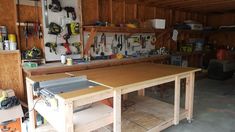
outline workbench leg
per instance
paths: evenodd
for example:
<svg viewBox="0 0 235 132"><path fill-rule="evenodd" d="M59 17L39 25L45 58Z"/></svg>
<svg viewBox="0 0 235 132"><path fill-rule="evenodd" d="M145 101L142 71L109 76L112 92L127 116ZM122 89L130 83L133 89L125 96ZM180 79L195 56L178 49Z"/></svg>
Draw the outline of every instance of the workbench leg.
<svg viewBox="0 0 235 132"><path fill-rule="evenodd" d="M145 89L140 89L142 90L138 90L138 95L141 96L145 96Z"/></svg>
<svg viewBox="0 0 235 132"><path fill-rule="evenodd" d="M190 73L189 88L188 104L188 113L187 118L190 122L192 119L193 115L193 111L194 97L194 89L195 77L195 73L193 72L191 73Z"/></svg>
<svg viewBox="0 0 235 132"><path fill-rule="evenodd" d="M61 132L74 132L74 128L73 117L73 102L63 102L62 105L62 112L63 118L62 125L64 125L63 130L62 128Z"/></svg>
<svg viewBox="0 0 235 132"><path fill-rule="evenodd" d="M114 90L113 105L113 114L114 116L113 121L114 119L113 124L113 131L116 132L121 132L121 90Z"/></svg>
<svg viewBox="0 0 235 132"><path fill-rule="evenodd" d="M188 112L189 102L189 98L190 84L190 77L189 75L186 79L186 83L185 92L185 110L187 110Z"/></svg>
<svg viewBox="0 0 235 132"><path fill-rule="evenodd" d="M28 126L29 132L35 132L35 126L36 124L35 119L36 121L35 114L35 110L33 109L34 105L33 98L33 89L31 83L26 80L27 94L28 103L29 119L29 128Z"/></svg>
<svg viewBox="0 0 235 132"><path fill-rule="evenodd" d="M123 99L124 101L128 99L128 94L124 94L123 97Z"/></svg>
<svg viewBox="0 0 235 132"><path fill-rule="evenodd" d="M179 120L180 110L180 78L177 76L175 79L175 89L174 104L174 125L175 125L179 124Z"/></svg>

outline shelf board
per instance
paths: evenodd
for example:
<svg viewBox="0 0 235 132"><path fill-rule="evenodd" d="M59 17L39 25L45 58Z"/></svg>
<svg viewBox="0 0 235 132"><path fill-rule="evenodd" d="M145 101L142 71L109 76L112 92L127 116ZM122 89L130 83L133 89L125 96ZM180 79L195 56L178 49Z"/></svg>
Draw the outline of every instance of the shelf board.
<svg viewBox="0 0 235 132"><path fill-rule="evenodd" d="M173 125L174 115L174 106L171 104L166 103L149 97L135 96L137 97L132 97L128 100L134 103L134 105L128 108L122 114L122 130L125 130L125 132L138 131L144 132L147 131L161 131L166 128L172 125ZM183 109L180 109L180 120L185 119L187 111Z"/></svg>
<svg viewBox="0 0 235 132"><path fill-rule="evenodd" d="M180 32L181 33L191 33L189 34L193 33L196 34L201 34L205 32L202 30L194 30L180 29L174 29Z"/></svg>
<svg viewBox="0 0 235 132"><path fill-rule="evenodd" d="M151 28L136 28L120 27L112 27L96 26L83 26L83 30L86 31L90 32L92 28L94 28L98 31L96 32L109 32L124 33L148 33L161 32L165 30L163 28L162 30L160 29L156 30Z"/></svg>
<svg viewBox="0 0 235 132"><path fill-rule="evenodd" d="M103 127L109 124L113 123L113 109L110 107L101 103L96 103L92 104L92 107L82 111L76 112L73 115L73 119L75 132L78 131L90 131L95 130L101 127ZM38 101L37 105L35 107L36 111L41 115L48 121L48 123L43 125L36 128L36 132L42 132L51 130L52 131L56 131L56 129L52 127L57 127L57 131L61 126L59 125L61 124L60 120L54 120L60 117L60 112L52 109L46 105L43 101Z"/></svg>
<svg viewBox="0 0 235 132"><path fill-rule="evenodd" d="M21 23L17 22L16 25L19 26L23 27L27 26L27 23L23 22L19 22ZM32 27L36 24L34 23L30 22L29 21L28 26L32 26ZM44 25L40 24L41 27Z"/></svg>
<svg viewBox="0 0 235 132"><path fill-rule="evenodd" d="M129 132L138 132L161 131L173 125L174 115L174 106L171 104L166 103L146 96L136 96L128 99L128 102L130 102L134 104L122 112L122 131ZM180 109L180 120L182 120L186 118L187 111L184 109ZM107 132L112 132L113 126L110 125L103 128L101 128L96 131L100 132L106 130L110 130Z"/></svg>

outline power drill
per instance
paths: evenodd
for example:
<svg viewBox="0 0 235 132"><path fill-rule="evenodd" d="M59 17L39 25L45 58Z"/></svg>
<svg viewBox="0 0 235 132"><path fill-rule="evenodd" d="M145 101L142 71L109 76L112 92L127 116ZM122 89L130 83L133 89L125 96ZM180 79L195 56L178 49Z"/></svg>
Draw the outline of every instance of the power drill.
<svg viewBox="0 0 235 132"><path fill-rule="evenodd" d="M57 48L57 44L55 43L47 42L45 45L45 46L50 48L50 52L53 53L51 52L55 52L56 56L57 55L56 48Z"/></svg>
<svg viewBox="0 0 235 132"><path fill-rule="evenodd" d="M71 37L67 34L66 34L62 37L64 38L66 42L60 45L64 46L64 47L66 50L66 55L71 55L72 54L71 50L69 46L68 39Z"/></svg>
<svg viewBox="0 0 235 132"><path fill-rule="evenodd" d="M75 20L76 20L76 13L74 8L72 7L64 7L64 9L67 13L67 17L69 18L69 14L71 13L72 15L72 19Z"/></svg>
<svg viewBox="0 0 235 132"><path fill-rule="evenodd" d="M81 46L81 43L79 42L74 42L76 43L72 43L72 47L73 45L77 50L77 54L80 54L81 52L81 48L80 50Z"/></svg>

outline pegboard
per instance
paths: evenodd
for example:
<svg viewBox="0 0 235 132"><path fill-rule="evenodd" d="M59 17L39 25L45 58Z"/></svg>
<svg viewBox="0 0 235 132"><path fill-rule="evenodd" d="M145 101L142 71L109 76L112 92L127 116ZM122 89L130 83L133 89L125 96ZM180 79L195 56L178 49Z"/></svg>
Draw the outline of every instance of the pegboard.
<svg viewBox="0 0 235 132"><path fill-rule="evenodd" d="M46 61L55 61L60 60L61 54L65 54L66 53L66 49L61 45L61 43L65 43L65 40L63 39L63 35L67 33L66 23L67 24L68 24L72 22L76 22L80 23L78 12L78 4L77 0L59 0L61 4L62 7L66 7L67 6L75 8L76 16L77 16L76 20L72 20L71 14L69 18L67 17L67 13L64 9L60 12L52 12L49 8L49 4L51 4L51 0L42 0L43 25L44 33L44 39L45 57ZM63 27L63 32L59 35L58 36L49 34L48 33L49 28L46 25L46 18L45 14L47 11L48 17L48 23L53 22L58 24ZM70 46L69 46L73 54L69 55L66 56L74 59L78 59L81 58L81 54L76 53L78 52L76 48L73 46L71 44L75 42L80 42L80 34L76 35L72 35L68 41L70 45ZM56 47L57 54L53 53L55 52L50 52L50 48L45 46L45 44L48 42L57 43L57 49ZM44 5L46 5L47 9L46 9ZM81 48L82 50L82 45Z"/></svg>
<svg viewBox="0 0 235 132"><path fill-rule="evenodd" d="M101 52L104 52L104 55L107 56L117 53L122 53L120 54L132 56L136 54L137 53L146 54L155 49L155 45L154 40L156 39L154 33L149 33L135 34L130 36L129 34L122 33L103 33L99 32L96 34L97 40L97 45L94 39L93 46L94 44L95 48L91 47L90 52L92 57L96 57L101 56ZM90 32L84 32L84 43L85 45L89 37ZM140 38L141 36L144 40L145 38L145 46L142 46L140 42ZM105 35L106 41L106 45L105 47L104 42L102 42L101 38L103 34ZM122 49L120 48L115 48L113 47L117 47L118 44L122 44ZM116 38L114 37L117 36ZM113 50L115 49L116 51Z"/></svg>

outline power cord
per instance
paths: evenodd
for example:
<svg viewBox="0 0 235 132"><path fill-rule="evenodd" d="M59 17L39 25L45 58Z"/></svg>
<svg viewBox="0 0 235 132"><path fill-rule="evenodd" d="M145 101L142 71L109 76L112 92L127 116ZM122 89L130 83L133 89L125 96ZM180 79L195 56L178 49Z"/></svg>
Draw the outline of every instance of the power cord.
<svg viewBox="0 0 235 132"><path fill-rule="evenodd" d="M24 114L24 117L26 117L26 115L27 115L34 110L35 107L37 103L41 100L43 99L41 97L37 100L36 101L34 104L33 108Z"/></svg>

